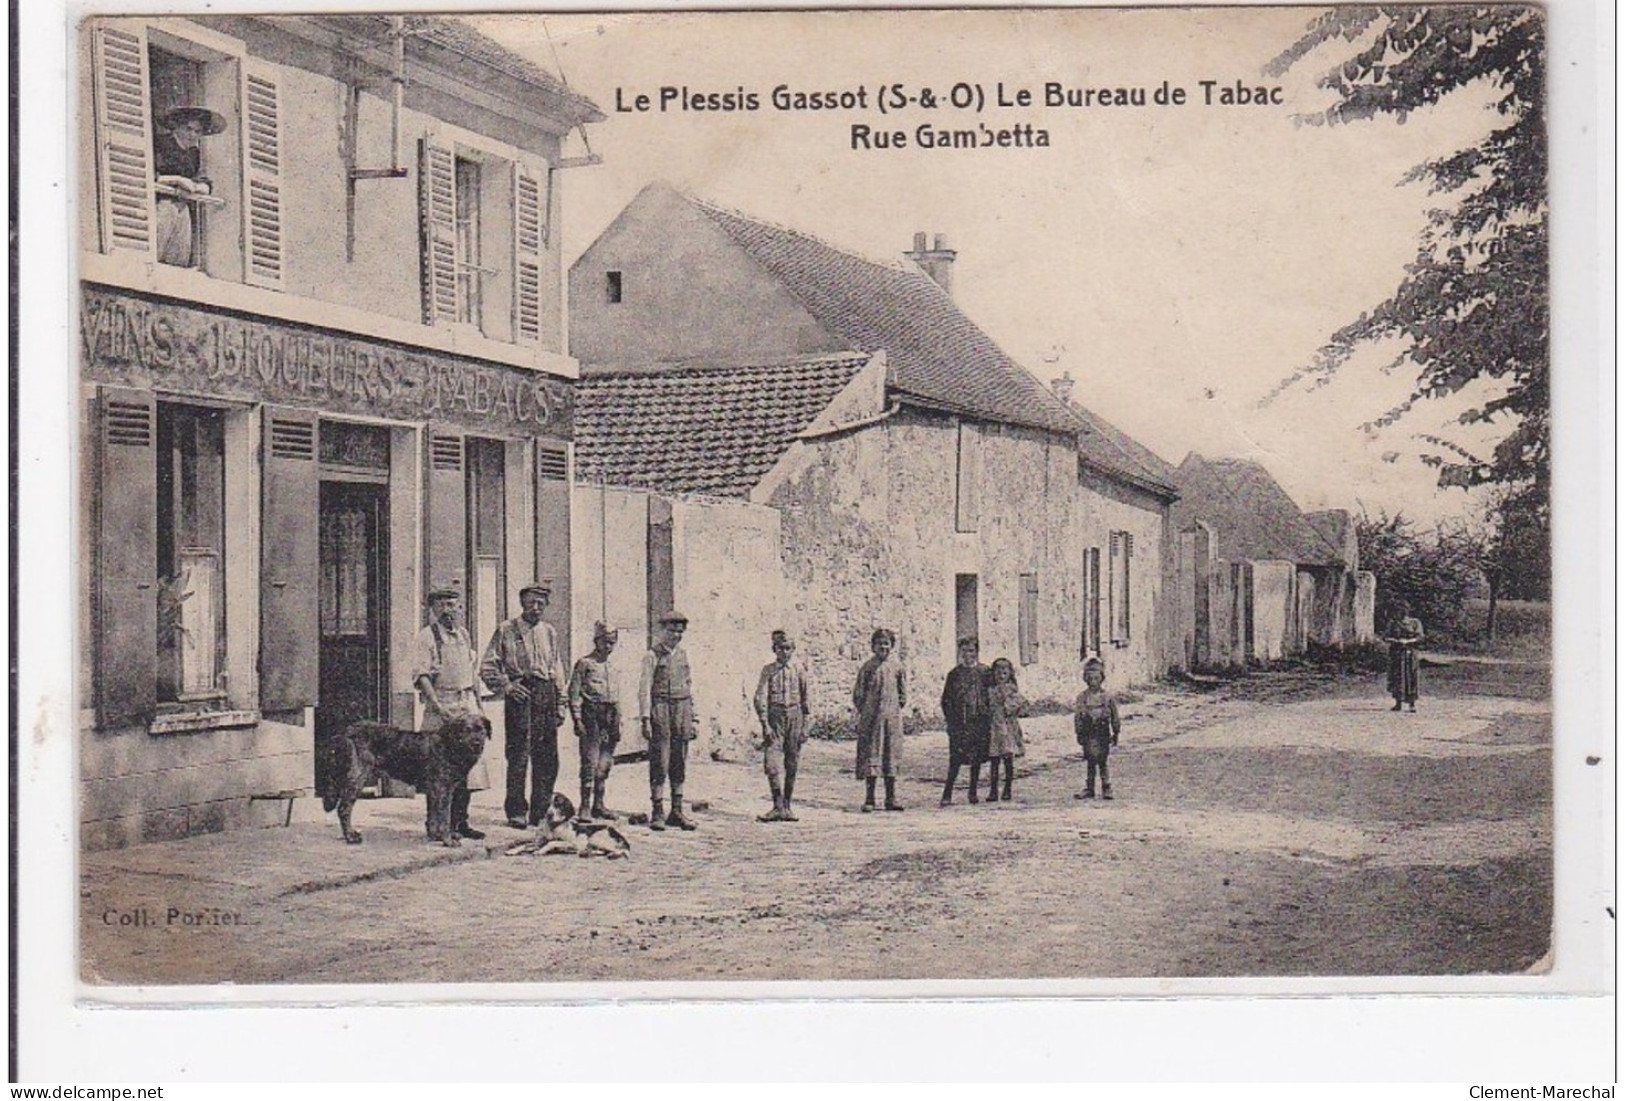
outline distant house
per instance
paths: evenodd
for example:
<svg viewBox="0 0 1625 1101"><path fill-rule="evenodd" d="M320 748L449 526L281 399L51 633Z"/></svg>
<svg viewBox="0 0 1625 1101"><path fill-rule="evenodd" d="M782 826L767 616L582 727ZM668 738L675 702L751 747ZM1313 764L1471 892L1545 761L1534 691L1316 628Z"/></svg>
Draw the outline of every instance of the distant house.
<svg viewBox="0 0 1625 1101"><path fill-rule="evenodd" d="M1336 647L1372 639L1373 575L1359 570L1358 548L1353 519L1345 509L1305 514L1260 463L1240 459L1207 459L1192 452L1174 473L1180 496L1171 509L1171 521L1179 534L1178 577L1181 652L1187 668L1248 664L1300 653L1313 646Z"/></svg>
<svg viewBox="0 0 1625 1101"><path fill-rule="evenodd" d="M815 710L843 715L874 627L892 627L914 687L910 704L931 712L959 636L979 635L984 660L1008 655L1030 695L1066 698L1076 689L1082 656L1102 652L1115 684L1147 680L1168 668L1170 633L1161 621L1168 509L1175 492L1165 464L1100 420L1071 406L1019 366L955 306L947 291L954 252L917 234L908 262L878 263L654 184L644 190L574 265L570 274L571 351L583 364L576 420L577 620L601 610L624 625L646 625L650 609L674 601L693 619L689 643L711 666L732 668L712 692L737 697L737 680L767 661L766 632L781 625L795 636L817 682ZM648 549L641 563L616 556L632 540ZM774 562L760 555L761 533L776 533ZM604 526L600 559L589 530L596 513ZM699 701L725 727L728 706ZM634 539L640 510L646 536Z"/></svg>

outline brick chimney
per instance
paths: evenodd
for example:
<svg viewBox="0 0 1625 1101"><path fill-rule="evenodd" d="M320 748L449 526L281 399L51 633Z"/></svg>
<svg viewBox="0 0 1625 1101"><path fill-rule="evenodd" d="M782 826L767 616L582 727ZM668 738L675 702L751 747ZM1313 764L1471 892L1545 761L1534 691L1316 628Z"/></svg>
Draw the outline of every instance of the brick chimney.
<svg viewBox="0 0 1625 1101"><path fill-rule="evenodd" d="M1053 395L1063 403L1071 406L1071 396L1074 385L1074 381L1067 370L1060 376L1052 380L1051 384Z"/></svg>
<svg viewBox="0 0 1625 1101"><path fill-rule="evenodd" d="M927 233L918 232L914 234L914 248L903 255L913 261L947 293L951 295L951 272L956 253L948 248L945 234L936 234L932 248L927 248Z"/></svg>

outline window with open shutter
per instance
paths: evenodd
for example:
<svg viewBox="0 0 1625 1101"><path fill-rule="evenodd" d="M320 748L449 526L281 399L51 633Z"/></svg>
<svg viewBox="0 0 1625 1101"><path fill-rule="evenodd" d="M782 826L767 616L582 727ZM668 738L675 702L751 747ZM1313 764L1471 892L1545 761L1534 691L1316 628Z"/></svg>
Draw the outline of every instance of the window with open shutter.
<svg viewBox="0 0 1625 1101"><path fill-rule="evenodd" d="M316 705L318 692L319 567L319 484L315 414L301 410L265 407L262 504L260 697L263 710L286 710Z"/></svg>
<svg viewBox="0 0 1625 1101"><path fill-rule="evenodd" d="M242 111L245 158L243 211L245 278L251 284L278 289L284 287L285 247L282 195L282 138L278 79L273 69L246 58L243 65Z"/></svg>
<svg viewBox="0 0 1625 1101"><path fill-rule="evenodd" d="M516 166L514 181L515 210L514 219L515 230L514 331L519 340L537 341L541 336L541 305L543 258L548 232L548 195L545 183Z"/></svg>
<svg viewBox="0 0 1625 1101"><path fill-rule="evenodd" d="M429 457L425 583L428 588L451 587L464 594L466 604L469 590L466 580L468 547L467 534L467 491L463 436L435 430L429 434Z"/></svg>
<svg viewBox="0 0 1625 1101"><path fill-rule="evenodd" d="M150 720L156 708L157 618L158 600L156 549L156 405L149 392L108 387L100 395L100 431L101 485L96 504L98 509L95 602L96 671L95 684L98 715L103 729Z"/></svg>
<svg viewBox="0 0 1625 1101"><path fill-rule="evenodd" d="M1038 662L1038 581L1036 573L1025 573L1020 576L1020 587L1018 611L1018 640L1020 663L1026 666Z"/></svg>
<svg viewBox="0 0 1625 1101"><path fill-rule="evenodd" d="M145 28L97 26L93 34L93 75L101 250L107 252L117 249L153 254L155 245L151 116Z"/></svg>
<svg viewBox="0 0 1625 1101"><path fill-rule="evenodd" d="M456 159L452 150L424 138L420 144L419 171L419 201L423 316L427 324L455 323L459 315L457 286Z"/></svg>

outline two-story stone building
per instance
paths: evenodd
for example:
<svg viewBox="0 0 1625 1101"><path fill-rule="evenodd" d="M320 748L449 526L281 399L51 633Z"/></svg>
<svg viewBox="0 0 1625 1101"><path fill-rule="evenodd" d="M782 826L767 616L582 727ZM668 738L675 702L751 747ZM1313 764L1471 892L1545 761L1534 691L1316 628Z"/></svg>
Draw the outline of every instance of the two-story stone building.
<svg viewBox="0 0 1625 1101"><path fill-rule="evenodd" d="M629 576L600 594L649 592L648 602L695 593L688 646L714 667L749 674L764 661L766 630L779 625L795 633L816 682L816 710L842 716L873 628L892 627L916 690L911 703L931 713L960 636L979 635L984 661L1008 655L1031 696L1069 699L1078 690L1082 657L1101 653L1116 685L1149 680L1168 668L1170 629L1162 620L1170 482L1166 464L1095 416L1057 395L1010 358L955 305L948 290L955 253L919 234L905 260L877 262L653 183L630 204L571 268L571 350L582 363L578 452L582 493L620 508L610 490L617 486L657 498L638 513L649 518L648 586ZM756 547L764 531L778 538L774 575L710 576L705 562L726 562L727 549ZM738 532L703 558L678 544L720 524ZM583 587L626 564L595 560L591 543L577 548ZM716 713L723 724L740 687L719 683ZM695 501L734 502L702 512Z"/></svg>
<svg viewBox="0 0 1625 1101"><path fill-rule="evenodd" d="M319 787L319 743L357 717L413 721L409 658L430 585L460 586L472 634L481 641L512 608L515 586L536 575L556 578L556 625L568 636L572 361L563 350L558 181L565 135L601 117L594 105L542 70L455 21L420 16L245 16L88 19L80 36L81 515L81 821L89 848L208 831L281 813L281 806L255 797Z"/></svg>

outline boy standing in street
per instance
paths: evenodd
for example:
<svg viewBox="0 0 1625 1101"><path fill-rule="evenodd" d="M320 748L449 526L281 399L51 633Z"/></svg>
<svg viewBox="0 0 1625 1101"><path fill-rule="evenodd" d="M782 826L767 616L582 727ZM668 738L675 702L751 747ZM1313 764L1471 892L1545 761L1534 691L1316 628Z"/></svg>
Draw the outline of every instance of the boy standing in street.
<svg viewBox="0 0 1625 1101"><path fill-rule="evenodd" d="M640 720L649 750L651 805L650 829L658 831L670 826L689 831L698 828L683 812L683 792L689 744L696 735L697 723L692 698L692 684L687 655L680 645L689 620L673 610L661 616L653 645L644 656L639 691ZM664 794L669 775L673 807L669 815L665 814Z"/></svg>
<svg viewBox="0 0 1625 1101"><path fill-rule="evenodd" d="M606 809L604 801L605 785L613 764L614 749L620 737L619 694L614 671L608 660L618 640L618 632L599 621L594 627L594 650L574 663L568 690L568 703L579 744L580 768L579 816L614 821L617 817Z"/></svg>
<svg viewBox="0 0 1625 1101"><path fill-rule="evenodd" d="M771 644L776 660L763 667L754 698L754 705L762 726L764 745L764 769L768 777L774 808L757 819L763 822L798 821L791 807L800 749L805 740L809 706L806 673L798 664L791 664L795 646L781 629L771 634Z"/></svg>

